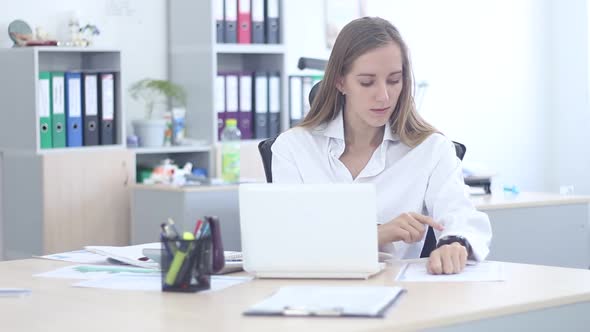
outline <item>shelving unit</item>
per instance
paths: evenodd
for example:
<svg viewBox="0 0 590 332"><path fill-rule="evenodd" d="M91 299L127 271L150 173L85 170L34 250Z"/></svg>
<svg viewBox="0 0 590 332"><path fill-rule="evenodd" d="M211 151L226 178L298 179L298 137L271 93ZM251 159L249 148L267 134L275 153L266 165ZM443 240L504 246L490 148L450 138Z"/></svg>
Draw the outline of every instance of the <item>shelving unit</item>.
<svg viewBox="0 0 590 332"><path fill-rule="evenodd" d="M217 44L216 37L215 3L220 0L193 1L188 0L176 0L168 2L169 77L172 81L185 87L188 91L186 126L187 137L207 142L211 149L203 152L208 157L200 156L201 161L208 160L207 168L211 176L218 176L216 155L219 144L217 136L218 127L215 106L215 79L218 72L250 72L263 71L280 73L280 93L281 131L289 127L289 117L287 113L287 79L285 61L285 46L281 44ZM284 41L283 28L285 24L282 2L279 7L281 41ZM256 143L261 140L247 140L244 144Z"/></svg>
<svg viewBox="0 0 590 332"><path fill-rule="evenodd" d="M125 118L121 103L121 52L116 50L85 48L39 47L0 49L0 70L4 78L0 84L0 108L3 117L0 123L0 157L2 176L2 198L4 258L11 259L79 249L90 244L127 245L129 240L130 203L128 182L135 178L135 161L133 153L124 148ZM105 72L114 74L115 122L115 144L105 145L41 149L38 97L39 91L39 72Z"/></svg>

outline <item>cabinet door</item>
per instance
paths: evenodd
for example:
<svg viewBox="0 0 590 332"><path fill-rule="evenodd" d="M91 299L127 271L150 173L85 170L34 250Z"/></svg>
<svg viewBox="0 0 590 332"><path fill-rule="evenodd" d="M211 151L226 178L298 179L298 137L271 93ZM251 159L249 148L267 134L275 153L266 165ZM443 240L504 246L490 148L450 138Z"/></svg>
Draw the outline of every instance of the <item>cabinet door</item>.
<svg viewBox="0 0 590 332"><path fill-rule="evenodd" d="M129 184L135 181L135 168L133 154L127 150L93 151L67 152L60 154L48 154L44 156L42 169L43 179L44 253L52 253L80 249L87 245L125 245L129 244L130 224L130 201Z"/></svg>

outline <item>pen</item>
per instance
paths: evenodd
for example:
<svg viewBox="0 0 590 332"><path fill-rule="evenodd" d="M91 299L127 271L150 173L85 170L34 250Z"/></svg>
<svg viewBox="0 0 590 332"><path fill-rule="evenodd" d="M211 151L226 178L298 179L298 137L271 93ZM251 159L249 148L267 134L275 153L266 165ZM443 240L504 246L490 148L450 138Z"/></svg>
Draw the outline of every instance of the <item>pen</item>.
<svg viewBox="0 0 590 332"><path fill-rule="evenodd" d="M210 230L210 223L206 220L201 228L197 237L197 239L200 239L206 236L206 235Z"/></svg>
<svg viewBox="0 0 590 332"><path fill-rule="evenodd" d="M203 222L200 218L197 222L193 233L195 237L197 236L198 232L200 229L203 223Z"/></svg>
<svg viewBox="0 0 590 332"><path fill-rule="evenodd" d="M175 236L175 237L179 238L180 237L180 233L178 231L172 218L168 218L168 224L170 227Z"/></svg>
<svg viewBox="0 0 590 332"><path fill-rule="evenodd" d="M167 273L166 272L165 284L172 286L176 283L177 277L185 259L190 250L192 246L192 242L189 241L194 240L194 235L188 231L183 234L183 241L181 245L175 253L171 264Z"/></svg>

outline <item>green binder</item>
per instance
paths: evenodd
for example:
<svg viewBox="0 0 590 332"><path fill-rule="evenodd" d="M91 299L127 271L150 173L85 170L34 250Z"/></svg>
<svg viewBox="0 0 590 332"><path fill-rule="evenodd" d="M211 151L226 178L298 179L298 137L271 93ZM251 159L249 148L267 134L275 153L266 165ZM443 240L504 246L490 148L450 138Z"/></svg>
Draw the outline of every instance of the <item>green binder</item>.
<svg viewBox="0 0 590 332"><path fill-rule="evenodd" d="M52 133L51 110L51 74L48 72L39 72L38 89L38 110L40 142L41 149L45 149L52 148Z"/></svg>
<svg viewBox="0 0 590 332"><path fill-rule="evenodd" d="M51 111L52 133L52 146L55 148L66 147L66 127L65 104L65 97L64 72L53 72L51 75Z"/></svg>

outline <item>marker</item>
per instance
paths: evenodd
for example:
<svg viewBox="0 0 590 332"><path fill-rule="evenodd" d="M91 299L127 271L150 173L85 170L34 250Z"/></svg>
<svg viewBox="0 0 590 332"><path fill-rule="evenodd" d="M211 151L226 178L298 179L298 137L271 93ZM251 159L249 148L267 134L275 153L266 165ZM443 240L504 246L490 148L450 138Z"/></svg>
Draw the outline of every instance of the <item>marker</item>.
<svg viewBox="0 0 590 332"><path fill-rule="evenodd" d="M171 286L175 284L177 277L185 259L190 250L192 242L189 241L194 240L194 235L188 231L183 234L183 242L174 255L174 257L167 273L166 272L165 284Z"/></svg>

